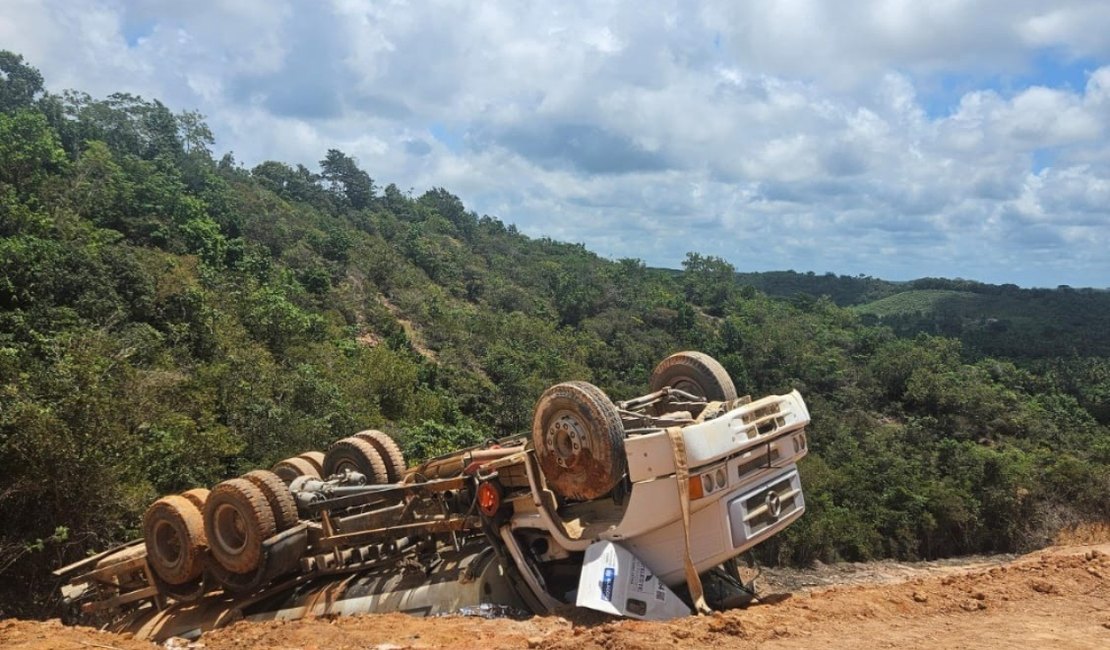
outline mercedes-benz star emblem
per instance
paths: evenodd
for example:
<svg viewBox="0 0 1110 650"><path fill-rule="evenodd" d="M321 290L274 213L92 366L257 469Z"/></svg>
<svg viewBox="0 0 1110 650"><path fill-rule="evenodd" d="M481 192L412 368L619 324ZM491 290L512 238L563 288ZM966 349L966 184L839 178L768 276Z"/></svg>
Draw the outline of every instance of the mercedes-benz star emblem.
<svg viewBox="0 0 1110 650"><path fill-rule="evenodd" d="M765 501L769 514L774 518L778 518L781 513L782 505L779 495L775 491L771 490L766 493Z"/></svg>

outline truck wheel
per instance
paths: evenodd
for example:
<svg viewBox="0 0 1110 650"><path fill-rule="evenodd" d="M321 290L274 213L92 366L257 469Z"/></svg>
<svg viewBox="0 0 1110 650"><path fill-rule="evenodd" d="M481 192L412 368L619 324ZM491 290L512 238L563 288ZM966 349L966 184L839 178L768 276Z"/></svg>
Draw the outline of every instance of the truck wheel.
<svg viewBox="0 0 1110 650"><path fill-rule="evenodd" d="M204 507L204 529L212 554L222 567L234 573L247 573L256 570L262 558L262 542L276 533L274 514L263 492L247 479L238 478L224 481L213 488Z"/></svg>
<svg viewBox="0 0 1110 650"><path fill-rule="evenodd" d="M202 511L206 500L210 492L207 488L194 488L182 493L181 496L187 499L195 505L198 511Z"/></svg>
<svg viewBox="0 0 1110 650"><path fill-rule="evenodd" d="M367 441L373 446L385 463L388 476L388 482L393 483L399 482L403 476L407 467L403 454L396 442L388 435L383 432L375 430L365 430L354 435L354 437Z"/></svg>
<svg viewBox="0 0 1110 650"><path fill-rule="evenodd" d="M545 391L535 407L532 431L532 438L538 460L547 482L557 494L569 499L586 500L597 498L611 491L626 474L627 460L624 449L624 430L616 407L600 389L586 382L575 381L555 385Z"/></svg>
<svg viewBox="0 0 1110 650"><path fill-rule="evenodd" d="M181 496L174 495L160 498L149 507L143 517L144 544L149 565L165 582L174 585L184 584L200 576L203 569L203 548L206 544L206 537L200 511L191 501Z"/></svg>
<svg viewBox="0 0 1110 650"><path fill-rule="evenodd" d="M323 465L325 454L319 451L310 451L298 455L297 458L303 459L309 462L315 469L317 473L323 476Z"/></svg>
<svg viewBox="0 0 1110 650"><path fill-rule="evenodd" d="M365 476L369 485L376 485L388 483L389 479L385 463L382 458L370 443L357 437L350 437L339 440L332 445L325 454L324 467L325 475L329 476L348 470L357 471Z"/></svg>
<svg viewBox="0 0 1110 650"><path fill-rule="evenodd" d="M722 365L712 357L701 352L687 351L670 355L658 364L653 371L649 383L650 392L654 392L666 387L673 388L705 398L709 401L727 401L737 398L735 385Z"/></svg>
<svg viewBox="0 0 1110 650"><path fill-rule="evenodd" d="M283 460L273 466L271 471L281 478L287 485L300 476L308 476L315 479L322 479L322 471L317 469L309 460L301 457L295 457Z"/></svg>
<svg viewBox="0 0 1110 650"><path fill-rule="evenodd" d="M290 528L297 524L299 520L296 503L288 487L279 476L272 472L265 470L254 470L242 476L262 491L275 517L276 532L281 532Z"/></svg>

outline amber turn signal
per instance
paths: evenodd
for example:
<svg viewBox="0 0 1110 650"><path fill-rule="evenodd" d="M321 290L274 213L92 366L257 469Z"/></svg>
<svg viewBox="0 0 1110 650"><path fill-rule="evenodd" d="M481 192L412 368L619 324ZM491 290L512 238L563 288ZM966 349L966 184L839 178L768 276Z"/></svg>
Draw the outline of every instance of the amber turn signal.
<svg viewBox="0 0 1110 650"><path fill-rule="evenodd" d="M479 509L484 516L488 517L493 517L500 508L502 500L501 488L496 484L488 481L480 484L477 493L477 500Z"/></svg>

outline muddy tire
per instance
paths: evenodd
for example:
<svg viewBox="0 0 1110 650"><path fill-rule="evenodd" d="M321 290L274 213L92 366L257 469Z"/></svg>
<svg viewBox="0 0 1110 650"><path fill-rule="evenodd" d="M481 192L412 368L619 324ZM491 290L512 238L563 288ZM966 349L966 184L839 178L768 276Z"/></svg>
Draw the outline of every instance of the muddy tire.
<svg viewBox="0 0 1110 650"><path fill-rule="evenodd" d="M333 443L326 453L324 461L325 476L341 473L348 469L358 472L366 476L368 484L373 485L389 483L388 473L384 460L371 443L356 437L349 437Z"/></svg>
<svg viewBox="0 0 1110 650"><path fill-rule="evenodd" d="M198 511L203 511L204 504L210 492L207 488L194 488L181 494L181 496L189 500L197 507Z"/></svg>
<svg viewBox="0 0 1110 650"><path fill-rule="evenodd" d="M199 577L203 570L203 550L206 545L206 535L200 510L187 498L175 495L160 498L149 507L143 517L144 544L148 563L161 579L172 585L185 584Z"/></svg>
<svg viewBox="0 0 1110 650"><path fill-rule="evenodd" d="M297 524L299 520L296 503L288 487L277 474L266 470L254 470L242 476L262 491L275 517L275 524L277 532L281 532L290 528Z"/></svg>
<svg viewBox="0 0 1110 650"><path fill-rule="evenodd" d="M309 460L299 457L294 457L283 460L274 465L271 470L275 474L284 482L288 485L296 478L300 476L307 476L317 479L322 479L322 470L315 467Z"/></svg>
<svg viewBox="0 0 1110 650"><path fill-rule="evenodd" d="M221 566L234 573L247 573L257 569L262 557L262 542L276 533L275 517L263 491L246 479L239 478L224 481L212 489L204 509L204 529L212 555Z"/></svg>
<svg viewBox="0 0 1110 650"><path fill-rule="evenodd" d="M549 486L558 494L568 499L587 500L600 497L611 491L623 478L627 470L627 460L624 449L624 429L615 406L601 390L589 383L576 381L558 384L544 392L534 410L532 436L537 458Z"/></svg>
<svg viewBox="0 0 1110 650"><path fill-rule="evenodd" d="M407 468L403 453L395 441L388 435L383 432L375 430L367 430L355 434L354 437L367 441L373 446L385 463L389 483L399 483Z"/></svg>
<svg viewBox="0 0 1110 650"><path fill-rule="evenodd" d="M722 365L711 356L699 352L687 351L670 355L658 364L653 371L649 383L650 392L654 392L666 387L675 388L704 398L708 401L725 401L737 398L735 385Z"/></svg>
<svg viewBox="0 0 1110 650"><path fill-rule="evenodd" d="M325 454L319 451L310 451L298 455L297 458L306 460L314 467L317 473L323 476L323 465Z"/></svg>

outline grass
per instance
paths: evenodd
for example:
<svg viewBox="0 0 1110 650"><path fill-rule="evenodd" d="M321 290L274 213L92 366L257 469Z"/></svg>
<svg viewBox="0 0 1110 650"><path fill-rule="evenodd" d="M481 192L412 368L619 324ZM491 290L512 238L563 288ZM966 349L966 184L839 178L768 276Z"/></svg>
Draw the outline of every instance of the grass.
<svg viewBox="0 0 1110 650"><path fill-rule="evenodd" d="M975 293L949 290L930 289L905 291L871 302L851 308L861 314L871 314L882 317L906 314L927 313L934 312L941 302L957 302L966 303L980 300L981 296Z"/></svg>

